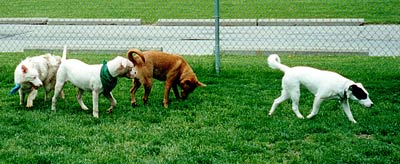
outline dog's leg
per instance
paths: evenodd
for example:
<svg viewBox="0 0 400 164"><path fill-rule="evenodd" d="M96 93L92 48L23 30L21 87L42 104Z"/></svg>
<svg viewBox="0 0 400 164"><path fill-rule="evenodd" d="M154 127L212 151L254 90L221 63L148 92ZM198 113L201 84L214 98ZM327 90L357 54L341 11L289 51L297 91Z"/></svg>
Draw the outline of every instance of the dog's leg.
<svg viewBox="0 0 400 164"><path fill-rule="evenodd" d="M289 98L289 96L285 90L282 90L281 95L281 96L275 99L271 108L268 115L271 116L274 112L278 105Z"/></svg>
<svg viewBox="0 0 400 164"><path fill-rule="evenodd" d="M176 99L180 99L181 98L179 94L178 87L177 89L177 84L174 84L172 87L174 94L176 98Z"/></svg>
<svg viewBox="0 0 400 164"><path fill-rule="evenodd" d="M134 107L138 104L136 104L135 94L137 90L141 85L141 84L138 79L134 79L133 81L132 79L133 86L130 90L131 99L131 103L132 107Z"/></svg>
<svg viewBox="0 0 400 164"><path fill-rule="evenodd" d="M45 93L44 97L44 101L48 101L46 100L50 99L51 86L50 85L52 84L46 84L45 86L44 84Z"/></svg>
<svg viewBox="0 0 400 164"><path fill-rule="evenodd" d="M298 118L303 119L304 119L304 117L299 111L299 105L300 93L300 89L299 87L290 91L290 95L292 102L292 109L294 113L295 113Z"/></svg>
<svg viewBox="0 0 400 164"><path fill-rule="evenodd" d="M20 105L23 105L24 104L25 94L25 92L24 94L20 88L19 90L18 93L19 91L20 101Z"/></svg>
<svg viewBox="0 0 400 164"><path fill-rule="evenodd" d="M58 81L57 82L55 86L54 94L52 98L52 105L51 109L54 111L56 111L56 106L57 98L60 93L61 92L62 92L63 87L65 83L65 81L60 81L62 80Z"/></svg>
<svg viewBox="0 0 400 164"><path fill-rule="evenodd" d="M354 118L350 110L350 106L349 105L348 100L342 100L341 103L345 113L349 120L354 123L358 123L357 122Z"/></svg>
<svg viewBox="0 0 400 164"><path fill-rule="evenodd" d="M64 99L65 99L65 95L63 91L64 90L61 90L60 95L61 98Z"/></svg>
<svg viewBox="0 0 400 164"><path fill-rule="evenodd" d="M108 113L112 113L113 110L116 105L117 102L116 101L111 92L107 93L103 93L106 98L110 101L110 106L107 110Z"/></svg>
<svg viewBox="0 0 400 164"><path fill-rule="evenodd" d="M27 103L26 107L30 108L31 107L33 106L33 100L36 98L38 91L39 90L33 89L32 90L29 94L27 99Z"/></svg>
<svg viewBox="0 0 400 164"><path fill-rule="evenodd" d="M322 104L323 98L322 100L319 96L315 96L313 103L312 111L310 113L307 117L309 119L316 115L318 113L321 102Z"/></svg>
<svg viewBox="0 0 400 164"><path fill-rule="evenodd" d="M100 117L99 116L98 102L99 94L97 91L92 91L93 108L93 116L96 118Z"/></svg>
<svg viewBox="0 0 400 164"><path fill-rule="evenodd" d="M173 83L167 80L165 83L164 95L163 104L165 108L168 108L169 94L171 88Z"/></svg>
<svg viewBox="0 0 400 164"><path fill-rule="evenodd" d="M84 103L82 99L82 95L84 91L85 90L79 89L78 90L76 97L79 104L81 108L81 109L86 110L90 109L84 104Z"/></svg>
<svg viewBox="0 0 400 164"><path fill-rule="evenodd" d="M145 83L143 83L145 92L142 99L145 105L146 103L147 105L148 97L152 88L152 80L149 80Z"/></svg>

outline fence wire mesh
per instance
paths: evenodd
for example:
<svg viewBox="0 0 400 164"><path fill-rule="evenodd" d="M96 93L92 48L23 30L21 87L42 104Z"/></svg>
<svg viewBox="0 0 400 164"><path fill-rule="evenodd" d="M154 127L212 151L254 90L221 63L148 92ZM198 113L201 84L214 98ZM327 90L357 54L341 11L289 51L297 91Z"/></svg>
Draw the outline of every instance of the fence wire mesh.
<svg viewBox="0 0 400 164"><path fill-rule="evenodd" d="M16 0L14 1L0 1L0 52L20 52L32 49L46 50L51 49L60 49L64 45L68 45L70 50L107 51L125 51L133 47L143 49L158 49L172 53L185 54L213 54L215 41L214 14L214 1L194 0L179 0L161 1L157 0L141 1L135 0L131 1L125 0L112 1L104 0L89 0L85 1L73 0L63 1L55 0L31 1ZM390 55L400 55L400 20L400 11L395 7L400 5L400 1L344 0L315 1L309 0L301 1L255 0L220 0L220 43L221 53L232 54L285 53L323 53L364 54L377 56Z"/></svg>

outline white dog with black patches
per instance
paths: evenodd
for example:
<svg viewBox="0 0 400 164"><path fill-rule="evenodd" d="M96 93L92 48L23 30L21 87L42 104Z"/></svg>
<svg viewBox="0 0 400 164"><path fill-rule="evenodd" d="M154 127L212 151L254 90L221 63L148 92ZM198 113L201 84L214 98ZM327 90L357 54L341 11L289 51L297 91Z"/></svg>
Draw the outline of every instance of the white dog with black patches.
<svg viewBox="0 0 400 164"><path fill-rule="evenodd" d="M38 93L38 88L44 85L45 95L45 101L50 97L50 93L54 88L56 80L56 73L61 61L61 57L57 56L54 56L50 54L45 54L38 56L32 57L28 57L19 64L16 68L14 72L14 81L16 86L10 91L10 94L13 94L18 91L20 98L20 105L24 104L25 95L28 94L26 105L28 108L33 106L33 101L36 97Z"/></svg>
<svg viewBox="0 0 400 164"><path fill-rule="evenodd" d="M125 58L118 56L108 62L103 61L103 64L89 65L79 60L75 59L66 59L66 47L64 47L64 52L62 57L60 66L57 72L57 81L55 87L55 93L52 99L52 110L55 111L56 109L56 98L62 89L65 83L69 81L75 86L79 88L78 93L76 97L79 104L82 109L88 110L88 107L83 103L82 99L82 95L84 91L92 91L93 111L93 116L97 118L99 117L98 102L98 98L101 92L109 100L111 105L106 112L111 112L116 105L116 101L113 96L111 92L117 83L117 78L120 77L135 78L136 70L132 62Z"/></svg>
<svg viewBox="0 0 400 164"><path fill-rule="evenodd" d="M282 79L282 87L281 96L274 100L273 104L269 112L270 117L272 115L278 105L289 98L292 100L292 109L298 118L304 118L302 114L299 111L300 85L304 85L315 96L311 113L306 118L311 118L317 114L321 103L327 99L339 99L346 115L351 122L356 123L350 110L348 99L351 99L357 101L364 106L369 108L373 106L373 103L370 99L368 93L361 83L356 83L334 72L315 69L310 67L300 66L290 68L287 66L280 63L279 55L273 54L268 57L268 66L273 69L278 69L285 73Z"/></svg>

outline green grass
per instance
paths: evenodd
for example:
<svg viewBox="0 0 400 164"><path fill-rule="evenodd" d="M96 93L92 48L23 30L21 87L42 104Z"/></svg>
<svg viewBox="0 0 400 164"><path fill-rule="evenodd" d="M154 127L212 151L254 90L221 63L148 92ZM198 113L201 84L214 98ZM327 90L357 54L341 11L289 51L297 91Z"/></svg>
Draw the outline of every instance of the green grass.
<svg viewBox="0 0 400 164"><path fill-rule="evenodd" d="M214 1L194 0L170 0L166 1L154 0L143 1L135 0L121 0L117 1L101 0L70 0L66 1L54 0L14 0L0 2L0 17L39 17L62 18L138 18L142 19L144 23L152 23L161 18L203 18L212 19L214 14ZM299 1L285 0L266 0L262 1L228 0L220 0L220 6L221 18L365 18L368 23L400 23L400 10L397 9L400 4L400 0L387 0L383 1L371 0L329 0L324 1L306 0Z"/></svg>
<svg viewBox="0 0 400 164"><path fill-rule="evenodd" d="M50 110L51 101L44 102L42 89L31 110L18 105L18 95L9 96L8 92L13 86L13 72L16 65L27 56L37 55L33 52L27 53L0 53L0 86L0 113L0 163L162 163L398 163L400 159L400 94L398 93L400 86L399 66L400 58L394 57L340 56L281 56L282 62L290 66L306 65L338 72L355 81L363 83L375 104L373 108L367 109L355 102L351 102L352 111L358 123L354 124L348 121L338 101L325 101L321 106L320 113L313 119L298 120L290 108L290 102L282 103L272 117L268 117L267 113L274 99L279 96L282 73L267 67L265 56L222 56L221 75L215 75L213 56L184 56L198 75L198 77L208 87L196 89L186 101L177 101L171 92L171 103L167 110L162 107L163 82L156 81L149 98L149 104L144 106L141 100L136 108L131 107L129 97L130 79L120 79L113 93L118 102L117 107L112 114L106 114L108 103L104 97L100 97L100 119L94 119L89 111L82 111L75 99L76 90L70 83L65 87L66 101L59 99L57 113ZM104 59L111 60L115 55L77 54L69 54L68 58L76 58L89 63L99 63ZM300 105L301 112L305 115L310 111L313 96L303 89ZM91 108L91 95L85 92L84 100ZM138 100L143 93L142 87L137 95Z"/></svg>

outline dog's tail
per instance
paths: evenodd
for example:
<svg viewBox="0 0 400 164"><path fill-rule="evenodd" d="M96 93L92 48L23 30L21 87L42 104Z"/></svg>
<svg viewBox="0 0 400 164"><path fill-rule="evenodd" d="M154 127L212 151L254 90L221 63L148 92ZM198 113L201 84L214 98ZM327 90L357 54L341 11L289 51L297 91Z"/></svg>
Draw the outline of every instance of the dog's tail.
<svg viewBox="0 0 400 164"><path fill-rule="evenodd" d="M268 60L268 64L270 68L274 69L278 69L282 71L282 72L286 72L287 69L289 69L289 67L280 63L280 57L276 54L271 54L270 56L269 54Z"/></svg>
<svg viewBox="0 0 400 164"><path fill-rule="evenodd" d="M143 52L139 51L141 50L135 49L130 49L127 54L128 59L133 63L133 64L138 65L144 64L145 60L145 58ZM140 57L135 56L135 58L132 54L134 53L136 54Z"/></svg>
<svg viewBox="0 0 400 164"><path fill-rule="evenodd" d="M63 52L62 56L61 61L62 62L66 61L67 47L68 46L64 45Z"/></svg>

